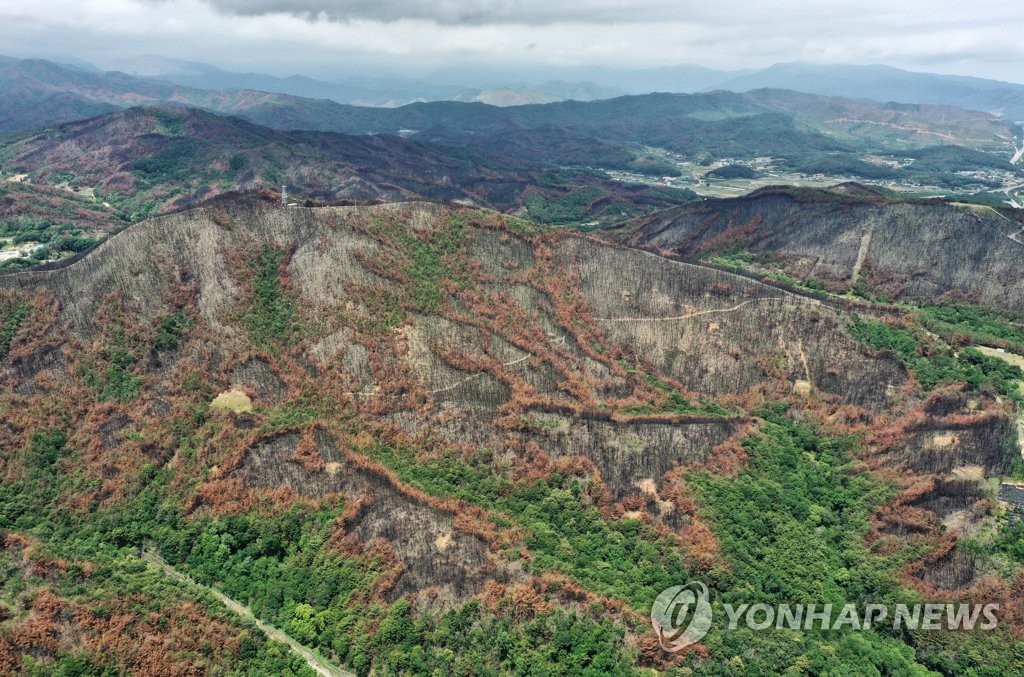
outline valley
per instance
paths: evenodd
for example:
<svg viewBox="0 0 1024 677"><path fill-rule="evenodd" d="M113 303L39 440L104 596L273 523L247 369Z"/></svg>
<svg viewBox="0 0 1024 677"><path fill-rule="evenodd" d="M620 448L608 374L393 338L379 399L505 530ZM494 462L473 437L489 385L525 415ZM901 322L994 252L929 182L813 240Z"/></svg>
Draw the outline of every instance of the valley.
<svg viewBox="0 0 1024 677"><path fill-rule="evenodd" d="M943 197L949 194L950 190L936 186L918 185L910 182L897 180L869 181L852 174L809 174L786 171L772 165L772 158L755 158L751 160L728 158L717 160L706 166L685 160L666 152L666 159L673 163L680 176L652 177L627 171L607 170L608 177L623 183L635 183L689 190L704 198L726 198L741 197L761 189L779 185L810 188L826 189L841 183L856 181L916 197ZM726 178L707 175L717 169L743 167L751 170L752 176L731 176ZM1012 192L1022 187L1011 180L1008 187L998 190L1010 197ZM984 176L985 181L1006 181L1006 177L999 174Z"/></svg>

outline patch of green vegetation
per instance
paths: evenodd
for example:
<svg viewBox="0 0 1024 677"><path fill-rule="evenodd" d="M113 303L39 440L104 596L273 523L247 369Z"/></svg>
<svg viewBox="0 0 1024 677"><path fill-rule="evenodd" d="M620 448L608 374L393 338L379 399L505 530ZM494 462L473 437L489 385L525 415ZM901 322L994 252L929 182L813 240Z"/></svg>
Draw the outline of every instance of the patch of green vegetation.
<svg viewBox="0 0 1024 677"><path fill-rule="evenodd" d="M59 460L65 450L67 442L67 436L60 429L39 429L34 432L31 439L28 459L30 467L35 471L41 469L49 469Z"/></svg>
<svg viewBox="0 0 1024 677"><path fill-rule="evenodd" d="M878 593L879 583L888 594L897 588L896 580L885 578L901 560L891 561L871 555L863 541L872 513L895 494L895 488L874 481L864 472L855 472L852 453L858 442L856 438L825 438L813 425L788 419L785 405L773 405L757 411L765 421L758 432L743 443L750 463L737 477L723 477L704 472L693 473L687 480L698 489L704 514L711 523L731 564L730 580L742 581L760 592L757 601L795 599L837 602L863 598L866 592Z"/></svg>
<svg viewBox="0 0 1024 677"><path fill-rule="evenodd" d="M717 536L729 567L715 571L715 611L725 617L721 604L792 603L798 602L824 604L903 603L914 600L912 595L899 587L899 571L916 553L904 550L885 557L872 553L864 541L872 514L895 494L895 488L875 481L866 473L856 471L852 455L857 439L824 437L813 425L797 422L787 416L785 405L772 405L757 412L765 421L759 432L743 443L750 464L734 478L700 472L690 474L687 481L699 492L701 511ZM720 658L737 657L746 674L780 674L783 669L801 665L804 674L927 674L909 647L881 630L858 632L768 630L756 633L741 625L736 631L723 632L715 625L703 643ZM698 667L698 674L718 674Z"/></svg>
<svg viewBox="0 0 1024 677"><path fill-rule="evenodd" d="M1024 566L1024 520L1018 511L1011 510L1006 513L999 515L969 535L958 540L957 547L959 551L978 558L1003 578L1012 579Z"/></svg>
<svg viewBox="0 0 1024 677"><path fill-rule="evenodd" d="M795 153L781 163L784 167L793 171L809 174L824 174L839 177L848 177L852 176L876 180L892 180L902 177L900 171L887 166L866 162L855 155L847 152L813 152Z"/></svg>
<svg viewBox="0 0 1024 677"><path fill-rule="evenodd" d="M543 186L566 188L573 188L578 186L583 182L597 178L606 178L606 174L603 172L579 168L559 168L557 169L547 169L540 174L537 179L537 183Z"/></svg>
<svg viewBox="0 0 1024 677"><path fill-rule="evenodd" d="M863 299L872 303L883 304L893 304L894 300L888 293L871 285L861 277L853 285L849 291L849 295L854 297Z"/></svg>
<svg viewBox="0 0 1024 677"><path fill-rule="evenodd" d="M23 301L17 301L7 306L0 306L0 361L6 359L15 334L20 326L31 314L31 306Z"/></svg>
<svg viewBox="0 0 1024 677"><path fill-rule="evenodd" d="M199 142L195 138L186 137L172 139L158 152L135 161L134 170L139 173L144 186L150 186L178 181L185 181L190 178L193 168L192 159L198 155Z"/></svg>
<svg viewBox="0 0 1024 677"><path fill-rule="evenodd" d="M427 312L438 309L444 302L445 297L442 288L442 281L449 280L463 286L469 284L469 278L461 268L462 260L461 255L467 239L467 212L455 211L434 228L417 232L388 216L376 219L372 227L395 242L400 253L398 260L389 262L389 267L404 274L401 289L375 289L371 297L365 300L369 315L353 318L364 328L373 332L394 328L402 324L407 310Z"/></svg>
<svg viewBox="0 0 1024 677"><path fill-rule="evenodd" d="M1024 318L1016 315L967 304L951 304L947 305L926 306L920 309L924 326L934 332L947 335L955 332L972 338L973 342L1004 341L1024 347Z"/></svg>
<svg viewBox="0 0 1024 677"><path fill-rule="evenodd" d="M652 186L648 188L648 192L652 197L677 203L682 203L704 199L701 195L687 188L681 188L670 186Z"/></svg>
<svg viewBox="0 0 1024 677"><path fill-rule="evenodd" d="M742 245L734 245L706 258L709 263L739 270L747 270L748 266L759 261L759 257L755 254L744 249Z"/></svg>
<svg viewBox="0 0 1024 677"><path fill-rule="evenodd" d="M15 245L33 242L46 245L49 251L75 253L82 251L96 244L97 239L83 236L81 229L69 222L57 223L50 219L23 216L0 221L0 237L10 239Z"/></svg>
<svg viewBox="0 0 1024 677"><path fill-rule="evenodd" d="M44 589L58 598L83 607L87 612L76 620L68 619L74 629L81 623L92 630L116 614L126 624L118 626L123 632L135 635L154 622L160 631L176 632L176 625L185 621L177 615L182 604L198 604L209 618L234 626L238 639L227 646L208 642L177 642L174 657L182 663L164 668L178 674L183 666L192 667L187 671L251 677L274 675L285 677L314 677L315 673L298 657L290 653L285 646L272 641L250 621L240 619L216 600L194 589L185 587L137 558L133 553L98 548L88 540L96 534L90 531L85 541L71 531L52 542L44 539L38 548L42 563L69 556L73 561L78 550L89 550L92 555L88 575L79 561L43 572L24 566L20 553L16 558L0 551L0 608L20 608ZM106 677L132 671L124 645L106 654L76 640L75 631L65 637L57 651L24 652L20 674L42 677ZM145 659L148 650L142 645L137 658ZM202 628L190 628L192 632L202 633ZM0 628L0 634L5 634L9 628Z"/></svg>
<svg viewBox="0 0 1024 677"><path fill-rule="evenodd" d="M181 111L164 108L154 107L149 112L155 120L157 124L156 132L164 136L179 137L185 133Z"/></svg>
<svg viewBox="0 0 1024 677"><path fill-rule="evenodd" d="M950 347L924 341L910 330L891 326L882 322L856 317L850 324L851 334L866 345L876 350L884 350L894 353L915 375L922 388L927 392L940 385L961 382L968 384L976 391L986 387L994 388L1003 395L1024 404L1018 384L1024 376L1020 368L999 359L985 355L977 350L968 347L955 353Z"/></svg>
<svg viewBox="0 0 1024 677"><path fill-rule="evenodd" d="M713 402L705 402L693 403L669 385L650 374L644 374L643 378L650 385L663 392L663 399L650 404L640 405L624 408L623 413L637 415L672 414L681 415L726 416L733 413L723 407ZM636 368L632 365L627 366L631 373L636 373Z"/></svg>
<svg viewBox="0 0 1024 677"><path fill-rule="evenodd" d="M271 433L286 429L302 427L323 417L331 411L330 403L325 401L314 403L286 403L268 410L266 419L259 429L264 433Z"/></svg>
<svg viewBox="0 0 1024 677"><path fill-rule="evenodd" d="M89 555L102 560L106 566L89 580L116 594L138 578L126 576L121 563L128 562L151 583L133 589L145 595L148 611L156 611L165 596L150 588L155 583L174 589L169 579L142 565L129 553L146 544L155 545L168 564L248 605L256 615L359 675L398 672L405 674L636 674L632 652L624 646L624 629L605 618L603 608L585 615L558 609L523 617L518 609L504 607L495 614L474 600L443 612L415 611L405 599L389 604L373 601L374 587L387 570L381 555L349 555L330 542L345 504L335 500L315 509L298 506L272 515L256 512L212 518L185 519L178 501L165 495L172 471L150 468L140 480L140 489L129 499L86 515L16 507L28 491L10 492L0 484L0 527L8 526L8 518L19 521L21 527L60 546L61 556ZM254 631L239 660L240 674L308 674L289 671L294 663L286 652L267 654L263 635ZM95 595L91 586L77 592ZM271 663L271 655L288 661ZM4 583L0 566L0 588Z"/></svg>
<svg viewBox="0 0 1024 677"><path fill-rule="evenodd" d="M1016 482L1024 482L1024 457L1018 456L1014 456L1010 467L1005 476L1006 478ZM1017 431L1013 431L1006 443L1006 448L1012 448L1018 441Z"/></svg>
<svg viewBox="0 0 1024 677"><path fill-rule="evenodd" d="M1013 516L1005 522L999 530L993 543L993 550L1003 554L1011 559L1019 565L1024 565L1024 520L1017 516Z"/></svg>
<svg viewBox="0 0 1024 677"><path fill-rule="evenodd" d="M87 363L79 366L78 374L95 393L99 400L121 403L133 402L140 394L144 378L133 373L136 359L128 350L118 347L109 351L105 361L105 368L95 363Z"/></svg>
<svg viewBox="0 0 1024 677"><path fill-rule="evenodd" d="M705 174L706 177L726 180L733 179L753 179L761 177L760 173L753 169L744 165L731 164L719 167L710 171Z"/></svg>
<svg viewBox="0 0 1024 677"><path fill-rule="evenodd" d="M230 171L234 173L238 173L247 166L247 158L241 153L234 153L229 159L228 163Z"/></svg>
<svg viewBox="0 0 1024 677"><path fill-rule="evenodd" d="M716 252L710 252L703 254L701 258L709 264L731 269L738 272L756 276L765 281L779 284L800 292L820 298L825 298L830 295L823 283L813 278L799 279L773 266L770 258L746 250L742 244L736 244Z"/></svg>
<svg viewBox="0 0 1024 677"><path fill-rule="evenodd" d="M557 571L575 579L594 592L626 600L639 609L647 609L661 590L686 576L682 560L674 543L638 520L605 520L588 497L588 483L556 475L527 484L515 483L496 473L489 452L467 460L451 452L434 459L418 459L413 450L378 446L366 451L370 456L390 467L404 480L434 495L458 498L504 515L527 530L526 544L535 558L527 567L532 572Z"/></svg>
<svg viewBox="0 0 1024 677"><path fill-rule="evenodd" d="M50 219L24 216L0 221L0 238L10 241L13 245L27 245L31 243L38 245L30 254L8 259L0 263L0 271L22 269L37 265L62 254L74 254L84 251L98 243L97 239L83 235L83 231L71 223L57 223Z"/></svg>
<svg viewBox="0 0 1024 677"><path fill-rule="evenodd" d="M358 674L366 675L375 667L411 674L449 673L457 667L468 674L501 666L573 670L581 666L626 674L631 664L620 648L623 631L606 621L595 623L564 612L551 612L526 625L486 613L475 600L440 615L414 614L408 602L402 599L390 606L359 601L383 574L380 557L348 556L326 546L342 508L340 504L313 511L297 508L276 517L256 513L206 520L169 531L160 544L163 555L201 581L216 585L231 597L247 601L256 614L288 632L293 637L344 664ZM573 641L563 644L552 641L555 635Z"/></svg>
<svg viewBox="0 0 1024 677"><path fill-rule="evenodd" d="M303 323L299 315L298 305L293 295L281 285L281 269L285 254L283 249L270 245L263 245L250 260L250 269L253 276L251 282L253 297L243 320L250 339L256 347L274 352L292 344L303 330Z"/></svg>
<svg viewBox="0 0 1024 677"><path fill-rule="evenodd" d="M194 325L194 319L186 309L179 309L174 313L164 318L157 326L156 336L154 342L154 348L160 351L178 349L184 337Z"/></svg>
<svg viewBox="0 0 1024 677"><path fill-rule="evenodd" d="M512 231L520 235L527 237L531 237L551 232L551 228L528 220L512 216L505 216L504 221L505 225Z"/></svg>
<svg viewBox="0 0 1024 677"><path fill-rule="evenodd" d="M390 289L380 289L372 299L367 304L369 313L355 315L353 319L361 329L375 335L401 326L405 319L405 314L402 307L403 303L400 293Z"/></svg>
<svg viewBox="0 0 1024 677"><path fill-rule="evenodd" d="M626 169L641 174L658 177L667 176L676 177L681 176L682 172L673 164L661 159L652 157L639 157L627 163Z"/></svg>
<svg viewBox="0 0 1024 677"><path fill-rule="evenodd" d="M591 215L591 204L607 195L604 190L595 186L577 188L557 197L550 197L539 195L530 196L525 199L525 205L531 219L541 222L564 225L582 222Z"/></svg>
<svg viewBox="0 0 1024 677"><path fill-rule="evenodd" d="M444 299L440 284L442 279L451 279L459 282L460 277L451 266L451 258L462 251L466 238L466 223L464 214L456 212L450 215L445 223L439 228L430 232L425 240L403 229L398 232L399 244L411 261L404 271L411 278L410 301L419 311L429 311L440 307Z"/></svg>

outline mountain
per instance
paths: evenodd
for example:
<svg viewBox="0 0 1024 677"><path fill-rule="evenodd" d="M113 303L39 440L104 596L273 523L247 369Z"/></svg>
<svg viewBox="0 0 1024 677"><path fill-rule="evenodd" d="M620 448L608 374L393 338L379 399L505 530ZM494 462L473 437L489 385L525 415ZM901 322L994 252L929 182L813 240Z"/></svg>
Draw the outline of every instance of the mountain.
<svg viewBox="0 0 1024 677"><path fill-rule="evenodd" d="M777 64L765 69L718 82L710 88L737 91L746 91L765 88L778 89L790 89L808 93L885 102L946 105L998 114L1011 121L1024 122L1024 85L978 78L913 72L882 65L838 65L791 63Z"/></svg>
<svg viewBox="0 0 1024 677"><path fill-rule="evenodd" d="M1006 379L1023 375L977 352L955 348L949 333L927 332L904 310L819 299L729 272L672 260L488 212L421 204L306 209L237 195L130 226L77 260L46 270L0 276L0 563L0 669L8 672L27 661L41 672L149 672L287 674L289 653L220 606L208 589L357 674L469 671L639 675L659 671L735 672L738 651L748 671L773 675L793 664L789 630L731 633L718 623L695 649L673 654L663 651L647 617L652 599L680 580L706 580L717 596L739 589L764 600L782 590L801 599L936 598L999 603L1002 623L979 655L975 633L893 633L871 628L838 645L834 631L802 630L798 653L808 670L857 672L883 665L900 673L992 667L1011 675L1022 667L1013 634L1023 611L1018 588L990 562L1017 556L957 545L959 530L990 524L987 479L1005 473L1018 455Z"/></svg>
<svg viewBox="0 0 1024 677"><path fill-rule="evenodd" d="M680 207L642 217L622 229L622 236L630 243L689 259L727 256L735 265L765 272L781 272L797 280L840 293L856 289L866 294L919 303L967 302L1019 312L1024 310L1024 211L928 200L910 200L852 183L829 190L812 190L780 187L761 190L741 198L704 201L697 205Z"/></svg>
<svg viewBox="0 0 1024 677"><path fill-rule="evenodd" d="M15 130L85 118L95 114L136 105L194 107L235 116L278 130L306 130L355 134L399 134L421 141L455 147L512 164L525 160L537 169L569 166L645 173L660 177L679 173L675 161L769 157L780 171L931 185L959 189L969 186L999 188L1020 173L1007 162L1017 149L1016 137L1024 135L1016 125L993 115L935 106L877 104L773 90L744 93L716 92L696 95L652 94L586 102L568 101L501 108L478 103L428 102L388 109L344 105L333 101L246 90L229 91L203 90L118 73L94 74L42 61L18 61L0 69L0 86L12 93L0 106L0 129ZM946 153L942 162L903 162L917 151L940 146L963 146Z"/></svg>
<svg viewBox="0 0 1024 677"><path fill-rule="evenodd" d="M432 142L469 148L478 152L501 155L490 149L514 145L524 148L531 159L553 165L577 164L624 170L633 159L644 156L644 147L662 148L692 160L708 157L747 158L770 156L781 161L783 167L812 174L820 172L895 179L919 171L924 165L901 173L862 161L864 155L900 153L945 145L962 146L998 155L987 159L961 152L961 160L932 173L947 174L940 180L954 186L962 180L954 172L982 168L991 163L1011 175L1017 171L1008 162L1014 151L1018 126L988 114L939 107L865 103L790 92L758 91L745 94L722 92L695 95L653 94L587 102L572 101L504 108L455 102L427 102L391 109L340 107L330 110L301 106L252 105L241 115L276 128L311 127L348 133L399 133ZM594 157L581 156L571 148L582 140L596 148ZM613 160L600 148L619 147Z"/></svg>
<svg viewBox="0 0 1024 677"><path fill-rule="evenodd" d="M131 219L188 206L224 193L262 189L278 190L283 183L295 198L322 201L391 201L421 198L479 204L505 211L518 211L529 205L571 206L577 220L597 219L607 212L615 217L665 207L693 197L685 191L613 182L595 173L548 173L522 162L485 156L468 150L383 135L356 136L314 132L283 132L194 109L166 108L132 108L81 122L71 123L39 133L23 134L0 146L0 162L4 168L35 184L72 186L75 190L87 189Z"/></svg>

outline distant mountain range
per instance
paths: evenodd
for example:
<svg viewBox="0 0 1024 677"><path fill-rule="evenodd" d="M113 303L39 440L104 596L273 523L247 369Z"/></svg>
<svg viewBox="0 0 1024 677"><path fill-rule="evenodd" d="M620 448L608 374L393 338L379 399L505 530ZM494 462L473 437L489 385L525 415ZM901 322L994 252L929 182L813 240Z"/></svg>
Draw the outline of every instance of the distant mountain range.
<svg viewBox="0 0 1024 677"><path fill-rule="evenodd" d="M640 70L606 69L596 72L591 69L570 67L524 70L489 68L485 71L463 67L451 67L417 77L391 76L347 76L331 81L303 76L279 77L253 73L234 73L206 64L154 56L144 56L116 62L116 70L137 76L205 89L250 89L296 96L328 99L348 104L391 107L416 102L449 100L478 101L495 105L514 105L565 100L591 100L654 92L692 93L713 88L725 79L747 74L752 71L723 71L688 65Z"/></svg>
<svg viewBox="0 0 1024 677"><path fill-rule="evenodd" d="M327 99L245 89L207 89L115 72L101 72L39 60L4 59L0 61L0 131L15 134L0 142L0 170L8 174L31 173L33 181L51 185L70 183L100 191L125 216L137 218L160 210L187 206L222 192L294 184L300 196L328 200L391 200L418 197L468 201L550 222L587 222L606 216L625 217L696 197L679 186L646 186L637 176L679 176L682 161L709 165L720 159L769 162L774 171L928 185L958 192L999 188L1024 176L1010 161L1022 136L1020 127L1004 117L942 105L880 103L772 89L684 94L656 93L587 101L564 101L503 107L460 101L421 102L393 108L354 106ZM532 93L509 89L489 92L509 103L531 99ZM139 107L154 107L156 111L108 115ZM188 107L238 119L179 111ZM606 171L626 173L612 182Z"/></svg>
<svg viewBox="0 0 1024 677"><path fill-rule="evenodd" d="M619 68L550 67L521 70L496 68L483 71L469 67L450 68L418 76L344 76L337 79L320 79L299 75L283 77L257 73L230 72L211 65L150 55L116 61L116 70L145 80L155 80L191 88L233 91L250 90L366 106L395 107L415 102L453 100L504 106L571 100L586 101L655 92L691 93L723 90L743 92L766 88L884 102L948 105L1002 115L1012 121L1024 121L1024 85L981 78L914 72L883 65L862 65L787 63L756 70L724 71L689 65L631 70ZM84 67L80 63L70 68L102 76L101 69ZM17 60L6 57L0 60L0 67L8 66Z"/></svg>
<svg viewBox="0 0 1024 677"><path fill-rule="evenodd" d="M527 90L462 91L459 102L423 102L390 109L340 104L332 99L232 87L244 80L254 85L289 84L310 94L326 94L329 83L299 78L282 79L256 75L237 76L197 64L194 70L179 71L180 78L207 81L222 72L219 88L211 89L116 72L101 73L41 60L0 59L0 131L16 131L77 120L137 105L169 105L201 108L217 113L234 115L277 129L298 129L350 133L423 133L429 138L445 141L454 136L482 136L510 131L558 128L614 140L659 145L675 150L690 151L703 144L690 133L729 120L743 127L745 117L779 113L795 121L794 131L821 133L840 142L871 141L896 148L920 147L942 143L1009 152L1018 129L998 117L945 107L882 105L782 91L755 91L742 95L719 91L692 95L654 95L582 102L544 100L551 105L521 105L506 109L494 106L466 105L465 101L527 104L538 95ZM558 83L563 89L589 86ZM733 152L716 145L715 152Z"/></svg>
<svg viewBox="0 0 1024 677"><path fill-rule="evenodd" d="M420 78L388 77L347 78L337 83L300 76L283 78L251 73L233 73L205 64L148 56L124 62L119 68L126 72L188 86L209 89L251 89L363 105L392 106L419 101L446 100L476 100L495 105L513 105L570 99L589 100L655 92L692 93L719 89L740 92L769 88L871 101L947 105L1004 115L1014 121L1024 121L1024 85L981 78L914 72L883 65L858 65L794 63L778 64L759 70L725 71L690 65L637 70L566 68L523 73L508 69L483 73L465 68L439 71ZM518 92L518 96L508 96L507 91Z"/></svg>
<svg viewBox="0 0 1024 677"><path fill-rule="evenodd" d="M715 85L716 88L740 92L763 88L788 89L822 95L887 102L952 105L962 108L999 114L1013 121L1024 121L1024 85L979 78L912 72L882 65L820 65L793 63L775 65L760 71L723 80Z"/></svg>

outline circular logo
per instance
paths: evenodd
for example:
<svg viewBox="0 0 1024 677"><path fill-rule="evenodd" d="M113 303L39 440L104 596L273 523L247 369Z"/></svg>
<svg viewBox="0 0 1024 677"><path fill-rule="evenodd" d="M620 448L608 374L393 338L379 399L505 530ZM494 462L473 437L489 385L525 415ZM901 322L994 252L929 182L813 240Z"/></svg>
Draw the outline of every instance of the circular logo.
<svg viewBox="0 0 1024 677"><path fill-rule="evenodd" d="M712 611L707 587L699 581L692 581L684 585L671 587L661 592L652 606L651 615L652 625L659 638L662 648L671 652L678 651L702 639L710 629L712 618Z"/></svg>

